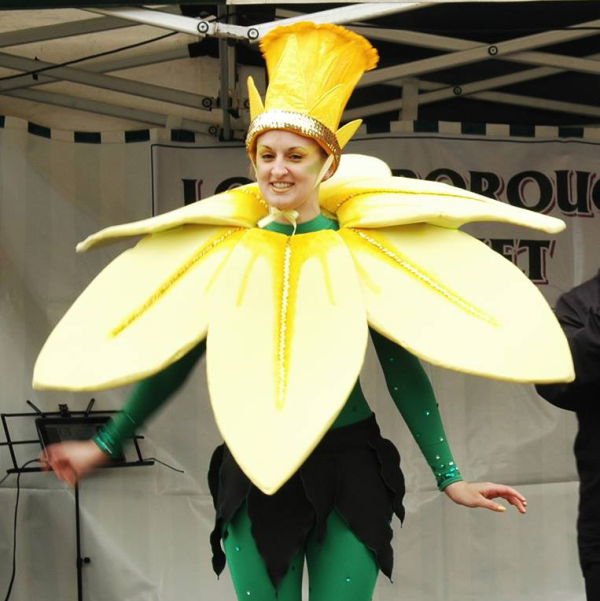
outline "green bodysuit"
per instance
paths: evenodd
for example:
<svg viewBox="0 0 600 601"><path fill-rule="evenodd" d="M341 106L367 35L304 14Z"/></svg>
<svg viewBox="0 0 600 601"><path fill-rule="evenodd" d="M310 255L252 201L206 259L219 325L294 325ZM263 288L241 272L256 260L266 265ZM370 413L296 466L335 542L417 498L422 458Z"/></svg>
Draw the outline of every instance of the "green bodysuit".
<svg viewBox="0 0 600 601"><path fill-rule="evenodd" d="M227 535L224 539L225 553L239 599L266 601L300 601L303 560L306 556L310 582L310 601L368 601L371 597L378 571L372 552L356 537L336 511L332 511L327 522L327 534L323 542L309 536L305 548L299 552L277 590L273 587L252 537L250 520L244 505L227 526ZM462 478L452 456L431 385L417 358L371 329L371 336L391 396L432 470L440 490ZM121 412L96 436L95 441L102 450L110 454L118 454L122 445L182 384L206 349L204 340L184 356L162 371L138 383ZM372 414L358 381L331 429L350 425L368 419ZM312 220L298 225L296 235L326 229L338 229L337 223L321 215ZM292 226L272 222L266 229L288 235L292 234Z"/></svg>

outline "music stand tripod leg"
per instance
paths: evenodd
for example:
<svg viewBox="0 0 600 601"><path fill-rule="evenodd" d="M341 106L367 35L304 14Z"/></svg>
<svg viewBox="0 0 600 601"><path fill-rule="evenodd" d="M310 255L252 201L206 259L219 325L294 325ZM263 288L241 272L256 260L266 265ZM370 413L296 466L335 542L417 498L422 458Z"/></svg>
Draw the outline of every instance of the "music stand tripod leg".
<svg viewBox="0 0 600 601"><path fill-rule="evenodd" d="M77 482L74 487L75 495L75 513L76 535L76 550L77 558L76 556L77 579L77 597L78 601L83 601L83 578L82 569L84 564L90 564L90 557L82 557L81 550L81 537L80 514L79 485Z"/></svg>

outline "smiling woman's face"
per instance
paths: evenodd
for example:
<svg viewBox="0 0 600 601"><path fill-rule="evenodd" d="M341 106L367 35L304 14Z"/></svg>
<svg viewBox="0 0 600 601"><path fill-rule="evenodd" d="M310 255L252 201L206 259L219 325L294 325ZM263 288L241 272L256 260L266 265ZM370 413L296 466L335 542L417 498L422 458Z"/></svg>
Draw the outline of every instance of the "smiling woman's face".
<svg viewBox="0 0 600 601"><path fill-rule="evenodd" d="M270 130L260 135L257 140L256 161L256 174L259 187L263 197L270 206L282 210L297 210L307 220L319 214L317 178L325 161L325 153L317 143L313 140L285 130Z"/></svg>

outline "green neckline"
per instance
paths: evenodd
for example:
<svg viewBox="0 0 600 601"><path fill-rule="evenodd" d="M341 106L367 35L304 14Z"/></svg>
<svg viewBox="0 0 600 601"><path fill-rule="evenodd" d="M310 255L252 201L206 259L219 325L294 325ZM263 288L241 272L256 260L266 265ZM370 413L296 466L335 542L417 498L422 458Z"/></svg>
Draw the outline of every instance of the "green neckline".
<svg viewBox="0 0 600 601"><path fill-rule="evenodd" d="M339 227L337 221L328 218L321 214L310 220L299 224L298 223L296 230L296 234L300 234L313 232L325 229L332 229L337 230ZM293 225L285 223L272 222L264 228L265 229L286 235L291 235L293 231Z"/></svg>

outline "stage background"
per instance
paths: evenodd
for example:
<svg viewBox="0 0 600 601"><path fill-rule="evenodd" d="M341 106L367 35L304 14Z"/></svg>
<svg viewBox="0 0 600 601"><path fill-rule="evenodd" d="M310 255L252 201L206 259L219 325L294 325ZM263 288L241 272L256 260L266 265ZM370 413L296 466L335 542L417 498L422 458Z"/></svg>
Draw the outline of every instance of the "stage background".
<svg viewBox="0 0 600 601"><path fill-rule="evenodd" d="M376 358L370 349L360 380L385 432L400 448L408 488L405 526L394 521L395 582L379 579L375 601L415 601L572 601L584 599L575 543L577 480L572 453L575 418L541 401L531 386L494 382L428 366L458 465L467 479L494 480L517 486L530 500L526 517L512 510L503 515L457 507L435 489L433 478L386 392ZM47 411L66 401L71 409L84 409L92 395L33 391L30 382L35 357L52 327L96 272L128 244L120 244L77 256L73 246L85 236L108 225L148 217L246 181L249 167L240 145L205 145L198 138L182 144L180 131L150 130L147 136L103 136L94 143L77 143L72 133L36 129L16 118L0 122L0 328L1 412L27 412L26 398ZM93 561L84 568L84 598L88 601L223 601L235 598L227 572L218 581L211 570L207 536L212 527L213 510L205 478L211 451L220 441L208 404L203 361L180 392L144 430L143 451L185 471L182 475L161 466L101 471L81 484L83 552ZM498 199L564 218L569 229L556 237L498 224L478 224L467 229L517 263L535 281L552 304L561 292L594 275L599 266L600 188L597 157L600 140L583 131L559 132L557 128L542 128L545 137L516 137L508 126L485 127L468 136L459 123L424 128L411 122L398 127L405 130L374 137L363 136L350 144L347 151L378 155L400 173L408 172L494 193ZM69 601L76 600L74 494L48 475L24 474L19 512L17 570L13 601ZM10 579L15 476L0 487L0 594ZM118 408L129 393L127 387L94 394L97 408ZM16 436L33 437L33 420L24 419L15 424ZM19 463L35 457L38 448L20 448ZM0 474L11 464L5 447L0 448Z"/></svg>

